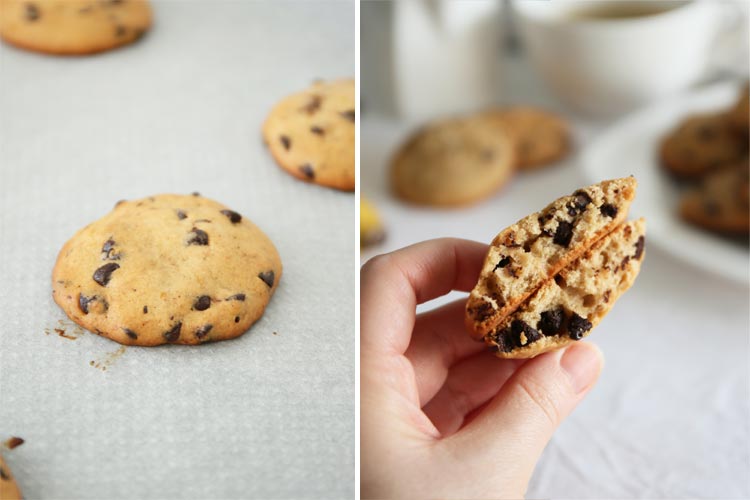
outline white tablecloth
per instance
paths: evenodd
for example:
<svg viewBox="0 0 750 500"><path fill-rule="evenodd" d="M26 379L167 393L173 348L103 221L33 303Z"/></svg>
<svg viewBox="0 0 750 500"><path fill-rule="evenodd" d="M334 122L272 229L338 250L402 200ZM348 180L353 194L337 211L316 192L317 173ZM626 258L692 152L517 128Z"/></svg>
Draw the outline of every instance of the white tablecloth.
<svg viewBox="0 0 750 500"><path fill-rule="evenodd" d="M647 242L647 255L638 280L590 337L603 351L607 361L597 386L554 435L535 472L527 495L532 498L750 498L750 296L748 289L682 263ZM588 183L579 172L575 157L553 168L518 176L497 195L475 206L448 211L410 207L394 199L387 185L389 158L414 125L374 114L362 117L362 192L380 208L389 235L382 245L362 252L362 262L375 255L430 238L449 236L488 242L504 227L562 195ZM523 61L516 60L506 73L509 100L525 103L555 105ZM580 122L576 131L580 149L598 128ZM455 292L424 306L422 310L466 295ZM631 213L632 218L649 214Z"/></svg>
<svg viewBox="0 0 750 500"><path fill-rule="evenodd" d="M351 77L354 73L354 6L349 2L157 2L154 29L135 46L91 57L58 59L0 46L0 441L17 435L27 443L4 455L27 498L350 498L354 490L354 301L350 291L354 280L353 195L303 183L280 171L261 144L260 126L271 105L287 94L304 88L317 78ZM76 230L108 212L116 201L165 192L188 193L195 191L221 201L259 225L276 244L285 266L282 280L262 319L239 339L196 347L128 348L122 354L117 343L74 328L51 298L50 274L59 248ZM70 341L57 335L55 327L79 338Z"/></svg>

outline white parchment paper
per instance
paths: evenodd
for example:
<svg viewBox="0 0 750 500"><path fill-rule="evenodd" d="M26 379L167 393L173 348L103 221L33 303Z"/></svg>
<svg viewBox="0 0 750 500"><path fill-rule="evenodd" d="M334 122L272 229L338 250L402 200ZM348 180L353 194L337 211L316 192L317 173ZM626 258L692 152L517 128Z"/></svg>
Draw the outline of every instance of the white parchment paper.
<svg viewBox="0 0 750 500"><path fill-rule="evenodd" d="M351 2L282 2L270 1L155 2L155 28L137 45L97 56L80 58L49 57L0 46L0 440L20 435L27 443L4 455L27 498L197 498L352 497L354 476L354 261L354 195L301 183L278 169L261 143L260 126L270 107L286 94L305 88L316 78L351 77L354 73L354 8ZM117 200L165 192L188 193L194 191L218 200L256 222L276 244L285 266L282 280L262 319L237 340L195 347L128 348L73 327L51 298L50 274L59 248L76 230L108 212ZM72 340L59 336L55 328L63 330Z"/></svg>

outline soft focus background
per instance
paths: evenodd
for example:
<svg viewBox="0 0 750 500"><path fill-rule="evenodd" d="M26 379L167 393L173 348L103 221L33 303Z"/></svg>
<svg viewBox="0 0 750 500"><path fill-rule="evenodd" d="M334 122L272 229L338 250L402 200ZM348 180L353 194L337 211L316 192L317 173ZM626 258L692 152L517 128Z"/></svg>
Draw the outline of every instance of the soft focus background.
<svg viewBox="0 0 750 500"><path fill-rule="evenodd" d="M155 1L155 26L138 44L90 57L62 58L39 55L0 45L0 402L0 441L20 435L27 443L4 455L26 498L89 499L140 498L351 498L354 491L354 301L352 296L354 195L299 182L277 167L261 142L260 125L275 102L319 79L350 77L354 74L354 5L350 2L270 2ZM110 211L116 201L165 192L188 193L195 191L222 202L253 221L273 240L284 262L283 278L263 317L239 339L194 347L127 348L74 327L51 298L50 274L60 247L80 228ZM56 328L76 340L59 337Z"/></svg>
<svg viewBox="0 0 750 500"><path fill-rule="evenodd" d="M362 264L372 256L427 239L448 236L488 242L504 227L578 187L614 177L634 174L639 180L639 193L629 218L648 218L647 255L639 278L590 338L603 349L607 363L597 387L555 434L534 475L528 494L531 498L750 498L750 305L748 244L722 238L684 224L676 214L677 186L661 172L654 152L662 136L692 111L718 111L733 105L748 74L748 3L742 2L660 2L667 15L685 18L658 30L648 17L598 20L582 30L575 20L555 17L566 2L436 2L362 2L361 81L362 95L361 192L376 205L384 223L386 240L362 250ZM405 204L392 195L388 175L392 155L415 128L432 119L480 109L493 104L529 104L557 112L572 124L576 147L566 160L535 172L520 173L495 195L477 204L455 209L438 209ZM456 292L421 307L421 311L465 295ZM574 86L559 74L576 63ZM565 58L565 48L576 47L576 57Z"/></svg>

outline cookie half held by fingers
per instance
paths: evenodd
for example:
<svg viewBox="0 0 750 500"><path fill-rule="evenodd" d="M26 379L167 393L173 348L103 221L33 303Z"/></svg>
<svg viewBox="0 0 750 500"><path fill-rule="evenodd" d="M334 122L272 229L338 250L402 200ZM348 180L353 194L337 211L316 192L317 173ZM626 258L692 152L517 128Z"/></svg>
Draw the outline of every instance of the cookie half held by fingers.
<svg viewBox="0 0 750 500"><path fill-rule="evenodd" d="M578 259L541 287L513 313L504 319L498 327L484 337L485 341L499 358L530 358L551 350L558 349L586 337L611 309L616 301L634 282L640 270L645 250L645 221L641 219L622 224L597 242Z"/></svg>
<svg viewBox="0 0 750 500"><path fill-rule="evenodd" d="M499 233L491 243L477 283L469 296L466 307L466 327L473 337L479 340L492 331L533 293L562 269L577 259L598 240L609 233L626 219L629 207L635 195L637 181L632 177L604 181L578 190L553 202L541 211L529 215Z"/></svg>

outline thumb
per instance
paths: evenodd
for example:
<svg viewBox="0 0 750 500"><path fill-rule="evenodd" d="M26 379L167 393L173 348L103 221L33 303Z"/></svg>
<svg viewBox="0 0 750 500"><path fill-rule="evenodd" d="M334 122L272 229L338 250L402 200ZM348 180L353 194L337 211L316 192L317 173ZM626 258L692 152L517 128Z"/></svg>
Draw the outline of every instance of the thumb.
<svg viewBox="0 0 750 500"><path fill-rule="evenodd" d="M595 345L582 342L573 344L565 349L544 354L526 362L507 382L481 413L462 430L453 436L458 442L451 443L452 446L472 450L471 455L477 467L489 466L496 470L487 475L494 476L500 462L505 468L505 477L518 481L519 491L524 491L538 459L556 428L583 398L597 380L603 365L603 356Z"/></svg>

